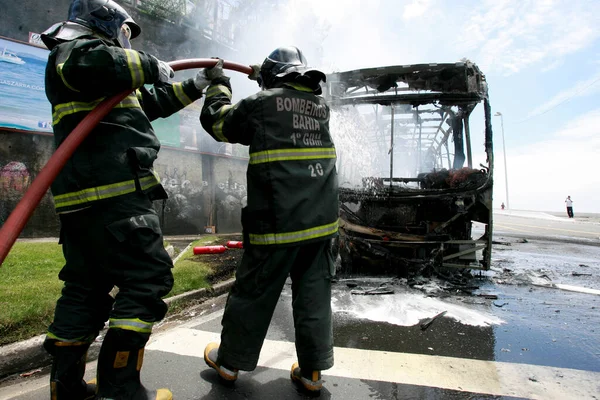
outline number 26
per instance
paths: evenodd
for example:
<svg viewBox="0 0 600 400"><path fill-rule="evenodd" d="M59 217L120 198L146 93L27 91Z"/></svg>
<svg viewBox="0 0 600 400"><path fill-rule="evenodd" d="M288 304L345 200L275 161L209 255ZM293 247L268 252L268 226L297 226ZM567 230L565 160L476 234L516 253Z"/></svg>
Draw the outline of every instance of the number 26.
<svg viewBox="0 0 600 400"><path fill-rule="evenodd" d="M308 169L309 169L311 173L311 177L316 177L325 175L321 164L319 163L317 163L313 165L311 164L308 165Z"/></svg>

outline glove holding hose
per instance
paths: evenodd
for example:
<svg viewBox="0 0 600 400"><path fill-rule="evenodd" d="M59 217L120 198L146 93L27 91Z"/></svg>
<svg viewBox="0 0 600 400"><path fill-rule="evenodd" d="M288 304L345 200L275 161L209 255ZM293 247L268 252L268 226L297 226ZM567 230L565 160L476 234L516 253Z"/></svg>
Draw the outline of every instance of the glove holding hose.
<svg viewBox="0 0 600 400"><path fill-rule="evenodd" d="M223 66L224 62L223 59L218 58L216 63L213 67L200 69L194 79L194 84L197 89L201 91L210 85L213 80L224 76L223 70Z"/></svg>
<svg viewBox="0 0 600 400"><path fill-rule="evenodd" d="M220 78L224 76L223 67L224 59L217 58L217 62L214 67L200 69L194 79L194 83L196 88L201 91L210 85L213 80ZM257 80L260 74L260 65L251 65L252 73L248 75L248 78L255 81Z"/></svg>
<svg viewBox="0 0 600 400"><path fill-rule="evenodd" d="M159 71L159 82L167 83L170 79L174 77L174 70L165 62L160 60L153 56L157 63Z"/></svg>

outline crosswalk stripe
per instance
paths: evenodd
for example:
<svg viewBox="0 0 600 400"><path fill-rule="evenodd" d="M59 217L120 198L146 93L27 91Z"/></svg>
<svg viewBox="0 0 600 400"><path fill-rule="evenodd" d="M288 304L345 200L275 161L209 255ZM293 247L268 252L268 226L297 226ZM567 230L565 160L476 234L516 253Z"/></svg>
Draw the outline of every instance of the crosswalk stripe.
<svg viewBox="0 0 600 400"><path fill-rule="evenodd" d="M458 358L344 348L336 347L334 351L335 366L324 373L324 379L329 376L417 385L502 396L512 396L539 399L593 399L600 391L600 373L589 371L524 364L487 361ZM186 356L203 357L204 346L211 341L220 341L220 333L180 327L155 335L147 350L157 350ZM281 341L265 340L258 365L263 367L284 370L288 370L296 359L294 343Z"/></svg>

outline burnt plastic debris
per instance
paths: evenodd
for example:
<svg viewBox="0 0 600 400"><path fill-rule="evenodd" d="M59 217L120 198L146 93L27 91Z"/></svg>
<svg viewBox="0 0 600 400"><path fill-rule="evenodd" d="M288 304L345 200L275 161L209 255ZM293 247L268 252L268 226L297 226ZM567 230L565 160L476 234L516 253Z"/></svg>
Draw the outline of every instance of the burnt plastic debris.
<svg viewBox="0 0 600 400"><path fill-rule="evenodd" d="M438 314L433 317L427 319L423 321L420 325L421 330L425 330L437 319L443 316L448 312L446 311L444 311Z"/></svg>

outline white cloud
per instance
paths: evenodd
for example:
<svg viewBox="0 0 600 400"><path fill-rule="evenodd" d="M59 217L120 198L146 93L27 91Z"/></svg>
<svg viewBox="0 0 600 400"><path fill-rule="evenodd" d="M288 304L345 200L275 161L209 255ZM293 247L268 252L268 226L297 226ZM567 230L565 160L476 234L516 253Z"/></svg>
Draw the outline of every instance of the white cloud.
<svg viewBox="0 0 600 400"><path fill-rule="evenodd" d="M570 121L561 129L550 135L548 140L508 151L507 158L511 208L553 211L563 210L565 197L570 194L576 202L577 208L580 212L600 212L600 176L597 172L597 156L600 151L600 108ZM495 184L496 202L502 201L505 187L501 152L496 152Z"/></svg>
<svg viewBox="0 0 600 400"><path fill-rule="evenodd" d="M285 4L288 12L275 16L274 23L266 16L264 26L270 38L289 37L298 21L307 22L302 17L309 11L329 27L329 34L322 43L325 61L339 70L385 65L393 65L426 62L453 62L465 57L474 60L487 74L496 73L511 75L533 65L546 70L554 68L567 56L590 46L600 35L597 17L600 13L600 1L518 0L494 0L445 2L432 0L345 0L288 0ZM303 36L312 34L312 26L305 26L294 39L301 41Z"/></svg>
<svg viewBox="0 0 600 400"><path fill-rule="evenodd" d="M556 69L562 65L563 65L564 61L565 60L559 59L561 60L556 60L553 62L547 65L542 67L541 72L548 72Z"/></svg>
<svg viewBox="0 0 600 400"><path fill-rule="evenodd" d="M428 10L431 6L432 0L412 0L412 2L404 7L403 19L407 20L423 16Z"/></svg>
<svg viewBox="0 0 600 400"><path fill-rule="evenodd" d="M565 102L577 97L587 96L600 93L600 71L590 78L583 80L577 82L569 88L559 93L530 112L526 118L528 118L542 114Z"/></svg>
<svg viewBox="0 0 600 400"><path fill-rule="evenodd" d="M462 50L466 52L475 52L478 63L490 71L494 71L509 75L529 66L544 62L550 63L589 46L600 36L600 32L597 28L598 23L597 16L600 12L600 2L586 2L572 1L568 2L529 0L515 0L493 1L484 1L468 15L464 30L459 33Z"/></svg>

